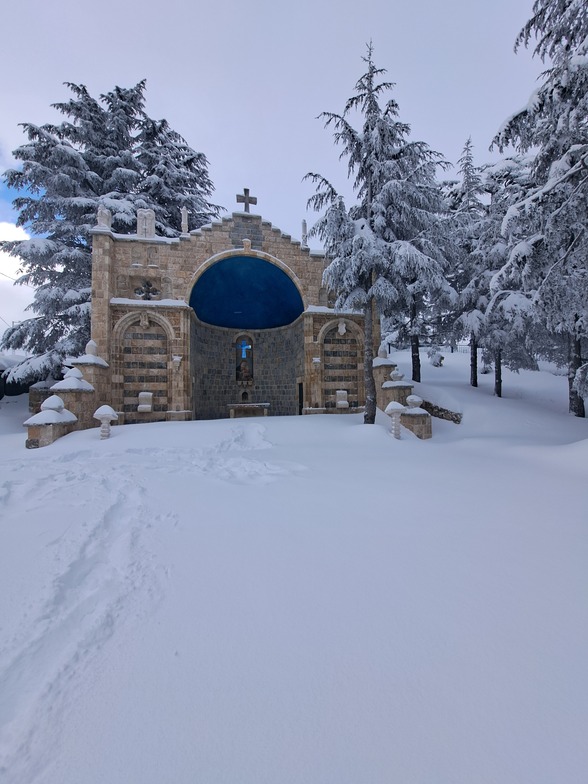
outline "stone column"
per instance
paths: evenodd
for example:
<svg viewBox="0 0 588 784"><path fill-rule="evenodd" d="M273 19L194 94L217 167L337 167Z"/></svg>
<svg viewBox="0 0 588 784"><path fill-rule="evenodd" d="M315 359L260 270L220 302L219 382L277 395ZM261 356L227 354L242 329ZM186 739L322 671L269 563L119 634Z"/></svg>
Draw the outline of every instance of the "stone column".
<svg viewBox="0 0 588 784"><path fill-rule="evenodd" d="M89 232L93 235L92 262L92 298L91 331L92 337L100 347L101 353L106 362L110 362L111 335L110 330L110 299L113 295L113 287L112 282L114 258L114 242L110 230L102 227L96 227Z"/></svg>
<svg viewBox="0 0 588 784"><path fill-rule="evenodd" d="M98 355L98 348L97 344L94 340L90 340L86 346L86 353L72 361L72 365L83 373L84 379L95 389L95 395L96 405L100 406L111 403L111 386L110 367L103 358Z"/></svg>

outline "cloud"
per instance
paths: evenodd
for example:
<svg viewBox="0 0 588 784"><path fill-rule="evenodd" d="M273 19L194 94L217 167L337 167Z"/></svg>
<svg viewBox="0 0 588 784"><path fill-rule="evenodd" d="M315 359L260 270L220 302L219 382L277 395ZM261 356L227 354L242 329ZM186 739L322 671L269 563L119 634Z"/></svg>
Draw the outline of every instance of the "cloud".
<svg viewBox="0 0 588 784"><path fill-rule="evenodd" d="M20 260L16 257L11 256L6 252L0 250L0 335L8 325L31 316L31 312L25 312L25 307L33 301L33 289L26 286L14 286L14 279L19 276ZM0 241L28 239L28 235L24 229L8 222L0 222Z"/></svg>

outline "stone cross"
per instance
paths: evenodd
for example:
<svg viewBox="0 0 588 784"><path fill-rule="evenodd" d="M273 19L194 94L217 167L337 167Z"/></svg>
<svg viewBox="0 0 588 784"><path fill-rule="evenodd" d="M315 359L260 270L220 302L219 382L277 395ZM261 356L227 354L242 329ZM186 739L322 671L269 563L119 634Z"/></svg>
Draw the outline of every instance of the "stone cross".
<svg viewBox="0 0 588 784"><path fill-rule="evenodd" d="M136 288L134 292L137 296L144 300L150 300L156 296L160 294L159 290L154 287L152 283L148 280L146 280L141 287Z"/></svg>
<svg viewBox="0 0 588 784"><path fill-rule="evenodd" d="M181 229L183 234L188 234L188 209L184 206L180 209L181 215Z"/></svg>
<svg viewBox="0 0 588 784"><path fill-rule="evenodd" d="M244 187L244 195L237 194L236 198L238 203L244 203L244 211L248 213L250 212L249 205L252 204L257 205L257 197L251 197L249 194L249 189Z"/></svg>

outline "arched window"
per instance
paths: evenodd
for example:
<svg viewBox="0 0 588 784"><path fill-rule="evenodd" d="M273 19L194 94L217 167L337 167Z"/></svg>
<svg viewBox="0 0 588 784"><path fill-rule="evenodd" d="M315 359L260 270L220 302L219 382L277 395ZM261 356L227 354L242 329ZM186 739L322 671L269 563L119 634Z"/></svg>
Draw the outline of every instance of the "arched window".
<svg viewBox="0 0 588 784"><path fill-rule="evenodd" d="M249 335L240 335L235 342L236 364L236 381L239 386L251 386L253 383L253 344Z"/></svg>

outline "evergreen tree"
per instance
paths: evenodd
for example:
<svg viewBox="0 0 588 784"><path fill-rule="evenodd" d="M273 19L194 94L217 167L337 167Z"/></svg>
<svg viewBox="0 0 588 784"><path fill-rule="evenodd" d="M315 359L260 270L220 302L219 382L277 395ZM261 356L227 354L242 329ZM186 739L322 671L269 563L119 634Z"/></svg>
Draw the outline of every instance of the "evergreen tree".
<svg viewBox="0 0 588 784"><path fill-rule="evenodd" d="M343 147L342 156L347 158L348 177L352 178L358 201L350 210L331 184L320 175L312 173L306 176L316 184L317 192L308 202L316 211L327 210L312 230L324 241L326 251L332 259L324 274L325 285L337 295L336 307L362 309L365 321L365 343L364 347L366 400L365 423L374 423L376 409L373 370L373 323L377 313L389 314L404 309L412 320L413 350L416 343L416 359L412 375L419 375L418 350L418 315L427 297L439 293L449 294L450 290L443 273L445 263L439 231L442 197L434 176L441 159L422 142L408 141L410 127L398 120L398 105L392 98L381 108L380 96L392 88L392 83L377 81L386 71L375 67L370 44L366 58L367 69L357 82L354 95L347 101L343 114L322 113L326 126L334 129L335 142ZM352 126L348 116L356 110L362 118L362 127L359 131Z"/></svg>
<svg viewBox="0 0 588 784"><path fill-rule="evenodd" d="M155 210L157 231L166 236L176 237L181 230L181 208L185 206L188 210L192 224L195 228L205 224L218 215L218 209L209 204L207 198L212 192L213 186L208 174L208 163L205 155L194 151L178 133L171 129L166 120L156 121L145 117L138 136L137 159L142 174L137 190L147 206Z"/></svg>
<svg viewBox="0 0 588 784"><path fill-rule="evenodd" d="M488 209L479 224L478 234L473 252L474 273L464 293L464 299L477 297L480 304L477 335L478 343L482 346L485 362L494 361L495 379L495 395L502 396L502 364L506 365L515 370L525 367L537 367L528 348L532 314L532 302L522 289L519 280L505 274L505 265L509 252L508 242L503 233L504 221L512 208L531 187L532 179L532 157L518 155L505 158L497 163L484 167L482 174L484 187L490 198Z"/></svg>
<svg viewBox="0 0 588 784"><path fill-rule="evenodd" d="M533 16L519 34L516 45L528 45L532 35L538 40L534 52L542 59L549 57L553 64L543 75L543 81L525 108L508 121L495 139L495 143L501 150L510 143L522 151L537 149L534 167L534 186L507 214L503 227L511 249L502 277L519 281L522 289L533 302L535 315L549 330L566 336L568 346L569 408L576 416L585 416L584 402L575 379L582 365L582 341L588 337L588 270L586 264L588 253L588 177L586 173L588 165L588 11L585 3L574 0L536 0L533 7Z"/></svg>
<svg viewBox="0 0 588 784"><path fill-rule="evenodd" d="M465 143L462 155L458 161L458 170L461 177L461 182L450 190L450 211L456 252L454 256L456 263L451 280L459 295L457 306L458 317L453 326L461 335L469 335L470 343L470 384L476 388L478 384L478 344L483 315L487 301L486 295L488 278L485 260L480 253L476 253L484 228L484 220L487 215L487 208L482 201L481 196L485 192L480 172L474 163L472 140L470 136Z"/></svg>
<svg viewBox="0 0 588 784"><path fill-rule="evenodd" d="M461 176L460 199L457 208L458 214L465 216L470 221L483 215L485 211L481 197L484 192L484 188L479 169L474 165L473 146L471 137L467 138L462 154L458 161L458 171Z"/></svg>
<svg viewBox="0 0 588 784"><path fill-rule="evenodd" d="M180 234L180 208L185 205L190 212L192 228L197 228L218 215L219 208L208 201L212 188L205 155L196 152L163 120L157 122L148 117L144 109L145 81L130 88L116 87L98 100L92 97L83 85L67 84L73 96L67 101L53 105L66 117L60 124L22 125L29 141L13 152L21 167L5 172L4 179L8 186L22 193L13 201L18 214L17 224L25 227L33 235L30 240L2 243L3 249L20 258L23 273L18 282L36 287L35 298L31 307L36 316L6 330L2 339L2 347L31 351L35 357L11 369L10 378L28 381L59 370L65 354L80 354L89 338L91 281L91 228L95 225L98 206L107 207L113 214L112 230L126 234L134 229L137 207L155 210L157 228L163 235L173 237Z"/></svg>

